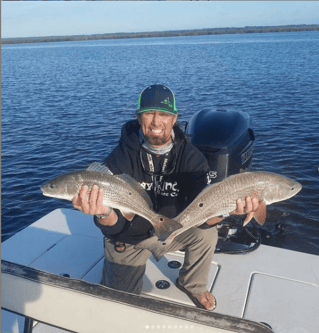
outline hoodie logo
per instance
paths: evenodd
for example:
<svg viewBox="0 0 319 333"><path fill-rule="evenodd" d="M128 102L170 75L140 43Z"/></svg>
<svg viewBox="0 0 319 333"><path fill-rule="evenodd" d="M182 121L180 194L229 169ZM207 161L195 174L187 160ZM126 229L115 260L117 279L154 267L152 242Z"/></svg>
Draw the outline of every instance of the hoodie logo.
<svg viewBox="0 0 319 333"><path fill-rule="evenodd" d="M173 108L173 104L171 102L170 104L169 97L168 97L163 101L160 103L168 105L169 108Z"/></svg>
<svg viewBox="0 0 319 333"><path fill-rule="evenodd" d="M180 194L179 193L178 183L175 181L174 183L170 182L164 182L161 187L158 187L157 189L157 193L163 196L170 197L176 197ZM154 186L154 184L153 183L149 183L143 182L139 184L147 191L149 191L153 190Z"/></svg>

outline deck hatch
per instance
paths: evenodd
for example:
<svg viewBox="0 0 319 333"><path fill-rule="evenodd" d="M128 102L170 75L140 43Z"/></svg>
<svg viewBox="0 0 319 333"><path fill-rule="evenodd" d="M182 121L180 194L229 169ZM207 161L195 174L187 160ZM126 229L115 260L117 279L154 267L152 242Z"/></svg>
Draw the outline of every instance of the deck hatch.
<svg viewBox="0 0 319 333"><path fill-rule="evenodd" d="M244 311L243 318L260 322L265 322L269 324L275 332L287 333L300 332L317 333L319 325L318 308L319 310L319 288L312 284L294 280L258 273L252 275ZM310 303L314 306L309 307Z"/></svg>

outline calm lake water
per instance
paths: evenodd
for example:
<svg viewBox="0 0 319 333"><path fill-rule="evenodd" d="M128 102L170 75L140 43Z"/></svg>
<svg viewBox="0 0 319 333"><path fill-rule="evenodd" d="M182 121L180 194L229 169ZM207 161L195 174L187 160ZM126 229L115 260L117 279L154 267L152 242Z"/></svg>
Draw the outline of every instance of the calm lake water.
<svg viewBox="0 0 319 333"><path fill-rule="evenodd" d="M276 172L298 180L303 186L302 191L292 199L269 206L267 222L262 229L263 243L285 248L319 255L319 32L275 33L113 40L10 45L2 45L2 99L1 103L2 109L2 242L6 239L56 208L73 208L70 202L44 197L39 187L50 178L71 171L85 168L90 162L104 159L118 142L122 122L134 118L139 93L144 87L157 82L165 84L173 90L176 96L180 120L187 121L196 111L218 107L231 108L246 112L252 117L255 136L252 170L262 170Z"/></svg>

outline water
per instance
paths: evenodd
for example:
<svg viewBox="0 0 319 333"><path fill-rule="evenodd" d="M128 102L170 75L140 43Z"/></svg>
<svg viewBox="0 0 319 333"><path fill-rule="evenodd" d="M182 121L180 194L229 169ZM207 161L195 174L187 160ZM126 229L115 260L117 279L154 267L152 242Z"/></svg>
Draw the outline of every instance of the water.
<svg viewBox="0 0 319 333"><path fill-rule="evenodd" d="M252 118L256 138L252 169L276 172L298 180L303 186L302 191L292 199L270 206L268 210L268 221L262 229L263 243L319 255L319 192L319 83L319 32L276 33L113 40L9 45L2 45L2 242L6 239L56 208L73 208L70 202L44 197L39 187L50 178L66 172L85 168L90 162L104 159L117 143L123 122L134 117L139 93L146 86L158 82L168 85L175 92L180 120L187 121L195 111L217 107L234 108L248 113Z"/></svg>

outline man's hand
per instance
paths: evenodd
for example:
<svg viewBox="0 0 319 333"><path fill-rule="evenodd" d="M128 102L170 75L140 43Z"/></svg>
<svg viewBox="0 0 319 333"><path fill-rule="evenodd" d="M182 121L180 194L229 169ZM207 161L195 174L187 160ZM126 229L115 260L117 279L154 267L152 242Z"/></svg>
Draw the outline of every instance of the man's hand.
<svg viewBox="0 0 319 333"><path fill-rule="evenodd" d="M251 220L254 216L255 212L258 210L259 206L259 200L256 198L252 198L248 196L248 197L245 198L245 207L241 200L237 200L237 206L236 210L230 213L231 214L238 215L242 215L246 213L248 213L244 221L243 226L246 226Z"/></svg>
<svg viewBox="0 0 319 333"><path fill-rule="evenodd" d="M99 190L97 186L93 185L89 198L87 198L88 186L83 186L80 191L78 195L73 198L72 203L75 208L81 211L86 214L97 215L109 214L111 208L103 205L103 190ZM107 217L103 219L99 219L101 224L110 225L114 225L117 221L117 215L113 210L112 213Z"/></svg>
<svg viewBox="0 0 319 333"><path fill-rule="evenodd" d="M251 199L251 197L246 197L245 200L245 207L244 204L241 200L237 200L237 205L236 210L235 210L229 214L238 215L242 215L248 213L248 214L243 224L244 226L247 225L254 216L254 214L257 210L259 206L259 200L256 198ZM218 217L214 217L205 222L209 225L213 225L217 224L222 221L222 219Z"/></svg>

